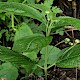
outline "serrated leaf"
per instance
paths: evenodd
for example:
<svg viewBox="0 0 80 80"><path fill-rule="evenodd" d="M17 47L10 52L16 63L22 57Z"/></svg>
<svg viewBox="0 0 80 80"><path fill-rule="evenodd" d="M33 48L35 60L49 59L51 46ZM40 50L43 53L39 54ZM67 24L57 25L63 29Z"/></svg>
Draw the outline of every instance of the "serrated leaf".
<svg viewBox="0 0 80 80"><path fill-rule="evenodd" d="M45 37L41 35L30 35L32 36L27 36L14 42L13 49L14 51L21 52L27 52L36 50L40 50L43 46L44 47L50 43L52 39L52 37L48 36L50 37Z"/></svg>
<svg viewBox="0 0 80 80"><path fill-rule="evenodd" d="M75 18L65 16L63 17L62 17L57 18L61 21L65 22L66 25L70 25L78 29L79 31L80 29L80 20Z"/></svg>
<svg viewBox="0 0 80 80"><path fill-rule="evenodd" d="M13 2L0 2L0 11L2 12L6 12L10 14L20 15L25 16L27 16L38 20L42 22L44 21L44 17L42 16L40 12L32 7L29 6L25 4Z"/></svg>
<svg viewBox="0 0 80 80"><path fill-rule="evenodd" d="M57 30L56 29L56 33L62 35L64 34L64 30L65 29L61 28Z"/></svg>
<svg viewBox="0 0 80 80"><path fill-rule="evenodd" d="M32 62L30 59L21 54L15 52L3 46L0 46L0 60L3 61L11 62L12 64L21 65L26 65L31 62Z"/></svg>
<svg viewBox="0 0 80 80"><path fill-rule="evenodd" d="M14 38L15 41L22 38L33 34L33 33L29 26L27 25L23 22L23 24L22 22L19 26L18 24L18 29L16 30L15 39Z"/></svg>
<svg viewBox="0 0 80 80"><path fill-rule="evenodd" d="M55 65L60 55L60 51L62 51L56 47L52 46L47 46L43 48L42 48L41 52L42 56L42 60L43 58L42 62L45 61L45 56L47 53L47 62L48 60L47 64L54 64Z"/></svg>
<svg viewBox="0 0 80 80"><path fill-rule="evenodd" d="M57 65L64 68L76 68L76 67L80 67L80 45L76 45L76 46L74 46L72 49L69 50L65 55L64 54L62 55L64 57L60 58L59 62L57 63ZM64 52L64 49L63 52ZM63 55L64 55L64 56Z"/></svg>
<svg viewBox="0 0 80 80"><path fill-rule="evenodd" d="M53 13L57 14L58 13L62 13L62 10L56 6L52 8Z"/></svg>
<svg viewBox="0 0 80 80"><path fill-rule="evenodd" d="M0 78L5 78L9 80L16 80L18 76L18 69L9 63L2 63L4 64L0 65L1 69L0 70ZM15 77L12 77L13 76Z"/></svg>
<svg viewBox="0 0 80 80"><path fill-rule="evenodd" d="M37 4L33 5L31 4L27 4L30 6L36 8L34 9L38 9L44 12L47 10L47 11L51 11L50 10L46 5L42 4Z"/></svg>
<svg viewBox="0 0 80 80"><path fill-rule="evenodd" d="M50 8L51 8L51 4L52 5L54 0L45 0L44 3L44 5Z"/></svg>
<svg viewBox="0 0 80 80"><path fill-rule="evenodd" d="M68 25L65 21L61 20L60 21L58 17L56 17L56 19L53 25L52 32L54 32L58 31L59 34L59 30L61 31L66 27L64 26Z"/></svg>

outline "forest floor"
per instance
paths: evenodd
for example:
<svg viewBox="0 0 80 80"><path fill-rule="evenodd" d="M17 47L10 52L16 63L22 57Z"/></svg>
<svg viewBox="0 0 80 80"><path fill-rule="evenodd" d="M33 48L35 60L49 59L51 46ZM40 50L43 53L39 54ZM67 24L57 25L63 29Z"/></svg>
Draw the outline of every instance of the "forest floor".
<svg viewBox="0 0 80 80"><path fill-rule="evenodd" d="M69 69L65 68L67 69L63 68L57 68L59 67L56 68L52 67L48 72L48 79L46 80L80 80L80 70L76 68L71 68ZM44 77L38 77L34 78L36 77L32 74L30 76L26 77L26 79L24 80L45 80Z"/></svg>

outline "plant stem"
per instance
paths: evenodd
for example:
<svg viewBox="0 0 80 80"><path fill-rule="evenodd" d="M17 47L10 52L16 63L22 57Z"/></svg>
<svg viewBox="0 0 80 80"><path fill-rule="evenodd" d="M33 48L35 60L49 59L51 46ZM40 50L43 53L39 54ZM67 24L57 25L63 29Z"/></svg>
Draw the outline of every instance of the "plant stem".
<svg viewBox="0 0 80 80"><path fill-rule="evenodd" d="M48 45L46 48L45 58L44 69L45 76L45 80L47 80L47 68L48 70L47 65L48 55L47 57L48 51ZM52 28L51 29L53 21L51 20L49 25L49 20L48 23L46 25L46 37L49 36Z"/></svg>
<svg viewBox="0 0 80 80"><path fill-rule="evenodd" d="M56 44L55 47L64 42L64 40L62 40L62 41Z"/></svg>
<svg viewBox="0 0 80 80"><path fill-rule="evenodd" d="M51 64L53 65L49 65L47 69L48 69L55 65L56 64Z"/></svg>
<svg viewBox="0 0 80 80"><path fill-rule="evenodd" d="M14 18L17 22L18 24L19 22L19 21L16 17L15 15Z"/></svg>
<svg viewBox="0 0 80 80"><path fill-rule="evenodd" d="M13 30L14 28L14 14L11 15L12 25Z"/></svg>
<svg viewBox="0 0 80 80"><path fill-rule="evenodd" d="M42 66L38 65L37 65L39 68L44 69Z"/></svg>
<svg viewBox="0 0 80 80"><path fill-rule="evenodd" d="M45 75L45 80L47 80L47 69L44 69Z"/></svg>
<svg viewBox="0 0 80 80"><path fill-rule="evenodd" d="M78 72L76 67L76 80L79 80L77 79L78 77Z"/></svg>
<svg viewBox="0 0 80 80"><path fill-rule="evenodd" d="M45 36L49 36L52 28L51 28L53 23L52 19L49 26L47 26L47 35Z"/></svg>
<svg viewBox="0 0 80 80"><path fill-rule="evenodd" d="M45 53L45 59L44 68L45 76L45 80L47 80L47 54L49 53ZM48 52L48 47L46 47L46 52Z"/></svg>
<svg viewBox="0 0 80 80"><path fill-rule="evenodd" d="M22 3L24 4L27 0L24 0Z"/></svg>

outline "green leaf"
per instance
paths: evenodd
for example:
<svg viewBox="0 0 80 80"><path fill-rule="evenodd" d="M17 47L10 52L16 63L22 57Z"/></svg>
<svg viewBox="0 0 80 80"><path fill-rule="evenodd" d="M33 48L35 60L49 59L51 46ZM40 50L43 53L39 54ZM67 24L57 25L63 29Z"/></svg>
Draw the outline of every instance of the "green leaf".
<svg viewBox="0 0 80 80"><path fill-rule="evenodd" d="M15 52L3 46L0 46L0 60L3 61L11 62L12 64L21 65L27 65L32 62L30 59L23 55Z"/></svg>
<svg viewBox="0 0 80 80"><path fill-rule="evenodd" d="M0 13L0 16L1 20L5 21L5 14L4 13Z"/></svg>
<svg viewBox="0 0 80 80"><path fill-rule="evenodd" d="M52 37L48 36L50 37L43 37L45 36L34 34L36 35L27 36L14 42L13 49L14 51L21 52L27 52L36 50L40 50L43 46L44 47L50 43L52 39Z"/></svg>
<svg viewBox="0 0 80 80"><path fill-rule="evenodd" d="M21 67L24 69L28 76L32 73L33 73L34 69L36 64L32 63L28 65L22 65Z"/></svg>
<svg viewBox="0 0 80 80"><path fill-rule="evenodd" d="M29 26L33 32L34 33L40 33L41 35L42 32L39 28L41 27L37 24L33 22L29 22L28 24Z"/></svg>
<svg viewBox="0 0 80 80"><path fill-rule="evenodd" d="M33 33L29 26L27 25L23 22L23 24L22 22L19 26L18 24L18 29L16 30L15 39L14 38L15 41L27 36L34 34Z"/></svg>
<svg viewBox="0 0 80 80"><path fill-rule="evenodd" d="M27 4L30 6L36 9L38 9L44 12L46 11L50 11L50 10L46 5L42 4L37 4L33 5L31 4Z"/></svg>
<svg viewBox="0 0 80 80"><path fill-rule="evenodd" d="M64 29L63 28L59 28L61 29L56 30L57 35L59 33L61 35L65 34L64 33Z"/></svg>
<svg viewBox="0 0 80 80"><path fill-rule="evenodd" d="M35 4L35 0L27 0L27 3L30 4Z"/></svg>
<svg viewBox="0 0 80 80"><path fill-rule="evenodd" d="M54 0L45 0L44 3L44 5L50 8L51 8L52 5Z"/></svg>
<svg viewBox="0 0 80 80"><path fill-rule="evenodd" d="M57 64L59 66L64 68L76 68L76 67L80 67L80 44L73 47L72 49L70 49L65 55L64 54L62 55L64 57L60 58ZM67 50L66 48L65 50ZM64 53L64 50L63 50ZM64 56L63 55L64 55Z"/></svg>
<svg viewBox="0 0 80 80"><path fill-rule="evenodd" d="M60 53L61 50L59 48L52 46L47 46L43 48L42 48L41 52L42 56L42 60L43 58L42 62L45 61L45 56L47 53L47 59L48 63L46 64L54 64L55 65L58 59L61 54Z"/></svg>
<svg viewBox="0 0 80 80"><path fill-rule="evenodd" d="M0 2L0 11L3 12L7 12L9 14L13 14L18 15L27 16L38 20L42 22L44 21L44 17L42 16L40 12L32 7L29 6L25 4L13 2Z"/></svg>
<svg viewBox="0 0 80 80"><path fill-rule="evenodd" d="M1 69L0 70L0 78L5 78L9 80L16 80L18 76L18 69L9 63L2 63L4 64L0 65Z"/></svg>
<svg viewBox="0 0 80 80"><path fill-rule="evenodd" d="M34 59L34 62L37 58L37 53L34 51L30 52L24 52L23 55L27 56L29 58L33 61Z"/></svg>
<svg viewBox="0 0 80 80"><path fill-rule="evenodd" d="M61 21L65 22L66 25L70 25L78 29L79 31L80 29L80 20L75 18L64 16L66 17L59 17L58 19Z"/></svg>
<svg viewBox="0 0 80 80"><path fill-rule="evenodd" d="M57 14L58 13L62 13L62 10L56 6L52 8L53 13Z"/></svg>
<svg viewBox="0 0 80 80"><path fill-rule="evenodd" d="M59 20L59 18L57 16L55 20L54 19L54 24L51 26L53 27L51 31L51 32L55 32L61 34L62 36L63 32L63 31L65 27L67 24L64 20Z"/></svg>
<svg viewBox="0 0 80 80"><path fill-rule="evenodd" d="M39 76L43 76L43 70L36 65L35 66L33 69L33 73L34 73Z"/></svg>
<svg viewBox="0 0 80 80"><path fill-rule="evenodd" d="M6 2L20 2L22 0L9 0Z"/></svg>

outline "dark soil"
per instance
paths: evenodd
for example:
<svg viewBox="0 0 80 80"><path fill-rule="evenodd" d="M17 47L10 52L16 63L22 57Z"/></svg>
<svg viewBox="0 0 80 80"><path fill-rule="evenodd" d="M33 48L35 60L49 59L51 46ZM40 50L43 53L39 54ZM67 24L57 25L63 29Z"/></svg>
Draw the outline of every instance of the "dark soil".
<svg viewBox="0 0 80 80"><path fill-rule="evenodd" d="M58 67L56 68L52 67L48 72L48 80L80 80L80 70L79 69L71 68L72 69L59 68ZM45 80L44 77L38 77L32 74L30 75L24 79L21 80ZM18 80L19 80L19 79L18 78Z"/></svg>

